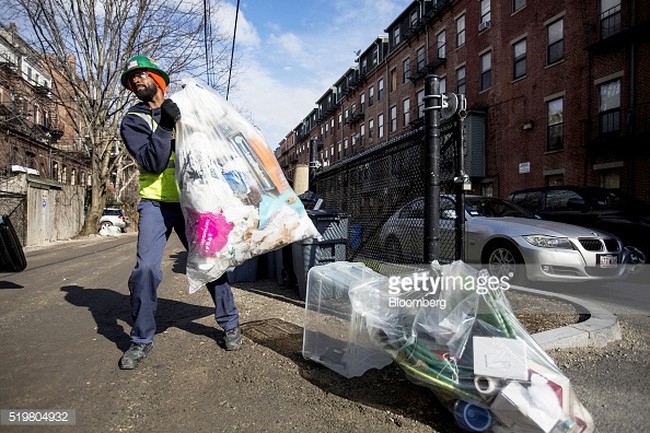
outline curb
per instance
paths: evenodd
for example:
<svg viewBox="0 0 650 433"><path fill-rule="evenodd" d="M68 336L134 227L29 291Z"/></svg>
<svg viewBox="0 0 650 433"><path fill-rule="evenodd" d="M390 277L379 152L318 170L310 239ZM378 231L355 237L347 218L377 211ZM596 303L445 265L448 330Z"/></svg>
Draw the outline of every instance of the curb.
<svg viewBox="0 0 650 433"><path fill-rule="evenodd" d="M586 321L538 333L531 335L543 350L588 347L602 347L611 342L616 341L622 338L618 320L615 315L599 305L592 302L569 296L546 292L539 290L517 286L512 286L513 289L549 298L558 298L568 302L574 306L579 314L590 316Z"/></svg>

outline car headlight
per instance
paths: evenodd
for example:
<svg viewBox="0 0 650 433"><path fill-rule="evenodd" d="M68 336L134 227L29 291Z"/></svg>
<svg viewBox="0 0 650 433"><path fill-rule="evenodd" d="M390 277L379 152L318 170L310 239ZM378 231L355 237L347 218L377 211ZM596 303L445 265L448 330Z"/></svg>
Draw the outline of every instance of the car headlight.
<svg viewBox="0 0 650 433"><path fill-rule="evenodd" d="M546 248L559 248L572 249L573 247L571 243L567 237L561 237L545 235L527 235L523 236L526 241L532 245L539 247Z"/></svg>

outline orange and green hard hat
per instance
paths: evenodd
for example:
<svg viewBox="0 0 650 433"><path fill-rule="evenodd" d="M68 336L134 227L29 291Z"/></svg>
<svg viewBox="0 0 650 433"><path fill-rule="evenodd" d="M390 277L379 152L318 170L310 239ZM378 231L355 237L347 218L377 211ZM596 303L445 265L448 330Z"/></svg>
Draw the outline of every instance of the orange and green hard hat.
<svg viewBox="0 0 650 433"><path fill-rule="evenodd" d="M129 89L128 77L132 71L139 70L144 70L151 71L160 75L164 80L167 86L169 83L169 75L157 65L153 60L146 56L142 55L135 55L128 59L121 76L121 83L125 88Z"/></svg>

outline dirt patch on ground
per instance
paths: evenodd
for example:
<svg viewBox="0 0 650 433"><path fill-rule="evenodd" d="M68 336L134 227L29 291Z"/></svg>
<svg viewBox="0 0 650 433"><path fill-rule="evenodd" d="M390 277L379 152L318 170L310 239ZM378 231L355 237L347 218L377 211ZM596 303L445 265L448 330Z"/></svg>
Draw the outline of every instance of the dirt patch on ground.
<svg viewBox="0 0 650 433"><path fill-rule="evenodd" d="M262 349L258 357L247 356L245 361L238 363L237 381L241 384L258 384L272 377L276 387L282 394L282 401L294 405L301 401L301 410L296 409L292 412L291 421L298 431L304 430L299 425L318 426L318 431L405 431L413 432L428 431L460 432L449 410L439 402L432 391L424 387L413 384L395 363L380 370L370 370L360 377L348 379L315 362L306 360L302 356L304 304L294 291L265 280L252 283L235 284L235 293L241 314L243 333L248 347L236 356L237 359L247 351ZM577 322L580 316L571 304L511 290L507 296L517 317L531 334ZM268 426L262 431L276 431ZM269 349L273 355L265 354Z"/></svg>
<svg viewBox="0 0 650 433"><path fill-rule="evenodd" d="M572 304L556 299L533 295L522 292L512 290L507 293L507 297L517 318L524 326L528 333L533 334L577 323L587 318L579 314Z"/></svg>

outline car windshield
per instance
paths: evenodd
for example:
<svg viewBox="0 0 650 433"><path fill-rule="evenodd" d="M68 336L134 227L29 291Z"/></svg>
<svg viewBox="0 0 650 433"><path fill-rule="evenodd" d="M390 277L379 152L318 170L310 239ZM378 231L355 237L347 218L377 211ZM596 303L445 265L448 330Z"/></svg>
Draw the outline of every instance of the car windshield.
<svg viewBox="0 0 650 433"><path fill-rule="evenodd" d="M645 204L637 201L633 198L619 191L596 188L585 190L587 196L589 197L589 205L595 209L621 210L622 209L638 210L645 207Z"/></svg>
<svg viewBox="0 0 650 433"><path fill-rule="evenodd" d="M118 216L123 214L123 211L118 209L105 209L103 213L103 215L108 216Z"/></svg>
<svg viewBox="0 0 650 433"><path fill-rule="evenodd" d="M469 215L476 217L476 216L491 217L510 217L531 218L535 218L534 214L508 201L490 197L465 197L465 208Z"/></svg>

